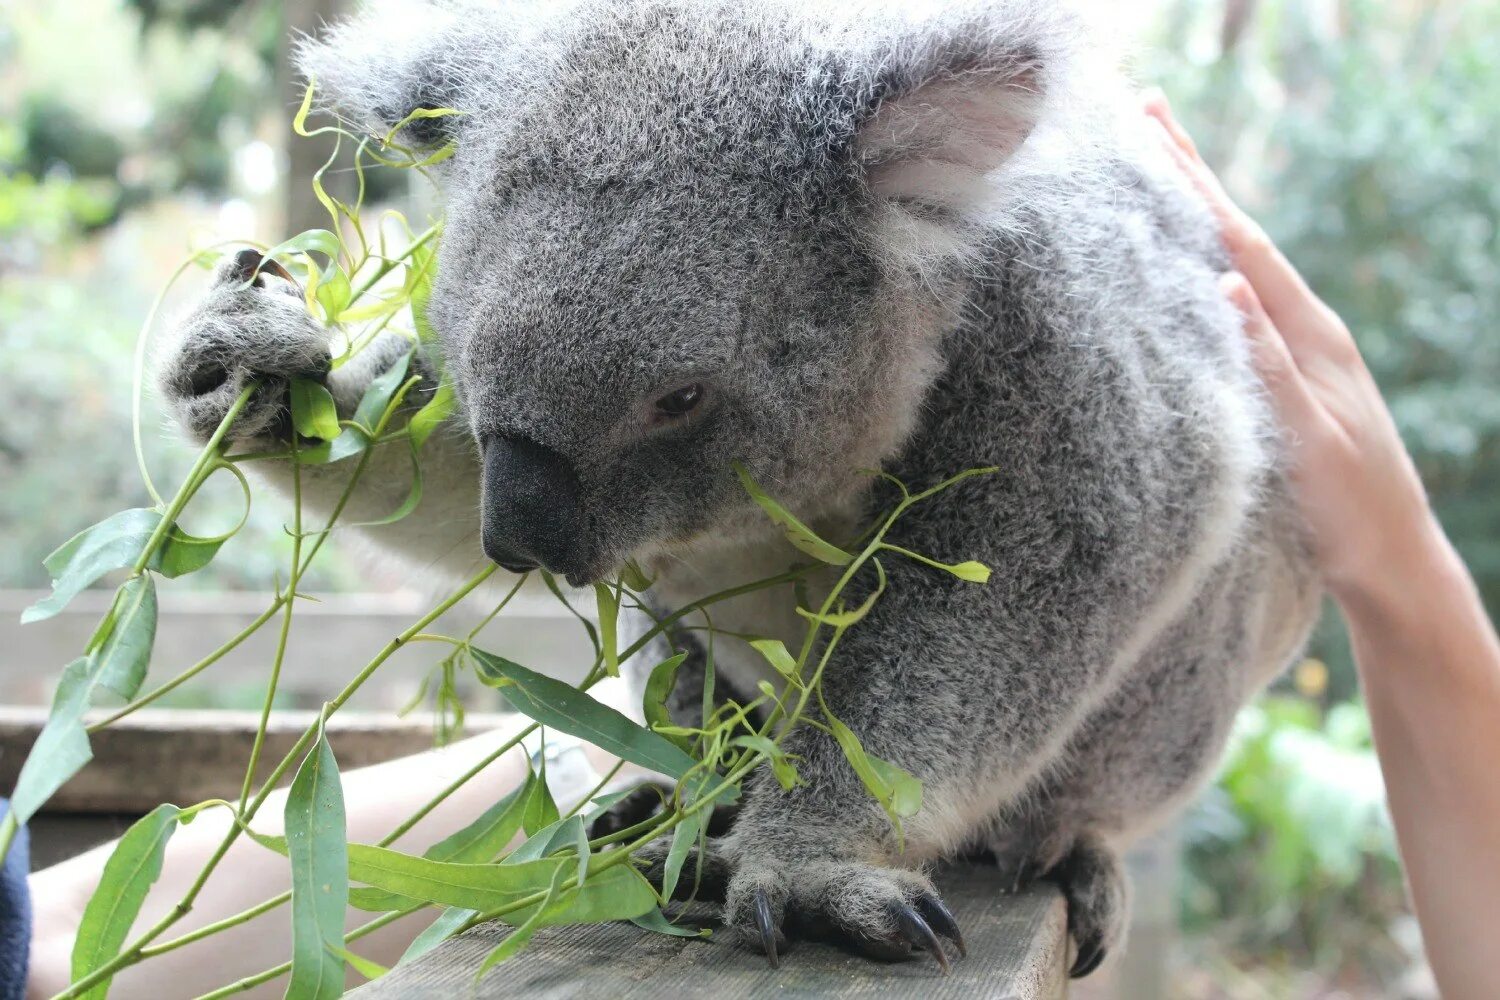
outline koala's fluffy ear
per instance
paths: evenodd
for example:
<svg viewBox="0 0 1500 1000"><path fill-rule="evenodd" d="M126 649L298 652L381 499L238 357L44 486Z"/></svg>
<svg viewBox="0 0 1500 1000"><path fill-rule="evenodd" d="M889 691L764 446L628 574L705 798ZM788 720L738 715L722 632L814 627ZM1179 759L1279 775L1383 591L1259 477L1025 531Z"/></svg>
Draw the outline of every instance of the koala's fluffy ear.
<svg viewBox="0 0 1500 1000"><path fill-rule="evenodd" d="M455 108L468 112L477 72L482 72L483 58L502 44L492 7L489 19L465 17L466 0L379 0L366 4L359 15L337 23L315 38L303 39L296 48L296 63L303 75L316 80L318 102L365 130L382 135L417 109ZM397 136L397 142L418 147L436 147L454 139L461 116L416 118Z"/></svg>
<svg viewBox="0 0 1500 1000"><path fill-rule="evenodd" d="M960 210L982 189L984 177L1010 160L1031 135L1045 104L1048 75L1042 50L1025 42L984 44L966 40L954 44L930 43L888 65L857 137L857 153L875 195L892 200Z"/></svg>

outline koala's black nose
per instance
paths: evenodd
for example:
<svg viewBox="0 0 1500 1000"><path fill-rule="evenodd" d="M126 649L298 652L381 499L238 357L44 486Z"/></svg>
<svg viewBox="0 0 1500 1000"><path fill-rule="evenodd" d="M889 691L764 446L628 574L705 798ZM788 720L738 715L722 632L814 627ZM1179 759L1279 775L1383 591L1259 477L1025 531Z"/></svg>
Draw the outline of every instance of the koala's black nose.
<svg viewBox="0 0 1500 1000"><path fill-rule="evenodd" d="M556 452L526 439L498 436L486 438L483 444L482 542L485 555L508 570L520 572L542 566L561 574L577 569L583 522L578 479L569 462Z"/></svg>

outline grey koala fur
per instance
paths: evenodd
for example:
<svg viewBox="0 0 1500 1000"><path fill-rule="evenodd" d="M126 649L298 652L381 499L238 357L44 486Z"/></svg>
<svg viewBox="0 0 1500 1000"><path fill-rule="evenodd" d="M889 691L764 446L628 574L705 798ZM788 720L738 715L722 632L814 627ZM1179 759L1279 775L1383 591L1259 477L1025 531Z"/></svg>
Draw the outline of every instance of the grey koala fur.
<svg viewBox="0 0 1500 1000"><path fill-rule="evenodd" d="M459 107L463 116L420 120L402 131L409 144L457 146L442 168L447 218L430 312L462 410L428 448L427 495L416 515L371 536L441 578L477 566L481 469L475 443L523 437L565 457L578 478L584 525L560 571L575 583L600 578L631 555L659 575L651 599L664 608L783 570L798 558L737 486L732 460L826 535L847 538L892 501L891 487L859 470L881 468L918 487L975 466L999 466L909 513L890 540L942 560L980 559L994 570L987 587L891 557L889 592L841 644L825 675L826 700L868 748L922 779L925 805L905 826L905 851L829 736L809 727L790 736L806 785L787 793L757 774L734 826L702 859L724 893L725 923L773 952L783 932L833 931L886 956L957 935L921 867L942 858L988 850L1017 882L1048 875L1067 892L1079 975L1119 941L1127 903L1116 852L1191 794L1217 759L1237 708L1297 652L1320 598L1280 464L1280 447L1217 274L1226 267L1211 220L1174 176L1087 19L1051 0L869 6L685 0L379 3L299 50L324 95L358 127L382 133L416 107ZM275 287L245 288L226 273L181 327L160 382L191 430L207 433L249 373L272 379L235 430L240 439L276 432L286 376L326 366L327 335ZM716 608L716 627L797 639L801 627L790 585ZM770 673L756 655L727 640L716 650L720 686L741 698ZM390 508L407 488L406 456L376 456L368 506ZM403 344L384 340L362 367L331 376L341 410ZM688 382L704 386L707 401L684 419L660 419L651 402ZM318 473L303 489L312 502L343 485L342 474ZM206 357L229 376L219 388L199 376ZM689 671L679 694L702 689Z"/></svg>

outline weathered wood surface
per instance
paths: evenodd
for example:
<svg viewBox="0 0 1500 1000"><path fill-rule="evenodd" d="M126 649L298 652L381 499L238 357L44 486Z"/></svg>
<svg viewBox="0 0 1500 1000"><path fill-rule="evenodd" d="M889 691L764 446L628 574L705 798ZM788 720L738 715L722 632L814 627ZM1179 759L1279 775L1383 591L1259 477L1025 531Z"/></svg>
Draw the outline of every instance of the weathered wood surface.
<svg viewBox="0 0 1500 1000"><path fill-rule="evenodd" d="M91 735L93 760L55 794L45 807L49 813L141 815L163 802L188 804L212 798L231 798L238 795L259 720L257 713L208 710L143 710ZM433 748L432 724L426 716L405 720L388 714L337 714L328 721L328 734L342 769L348 770ZM47 717L46 709L0 707L0 790L13 788L21 766ZM272 714L262 754L262 777L288 752L317 717L313 712L279 711ZM479 732L499 724L500 716L473 714L466 719L466 732Z"/></svg>
<svg viewBox="0 0 1500 1000"><path fill-rule="evenodd" d="M500 923L481 926L442 945L420 959L348 994L358 1000L421 1000L438 997L467 997L476 1000L574 1000L674 1000L679 997L746 998L773 997L991 998L995 1000L1058 1000L1067 996L1066 962L1068 958L1065 904L1054 888L1043 885L1012 896L1000 892L998 873L987 867L955 866L940 872L937 880L965 932L969 954L944 978L931 958L921 954L903 963L876 963L829 945L801 942L790 947L775 971L760 954L718 942L660 936L623 923L542 930L520 955L489 973L475 988L475 969L510 929Z"/></svg>

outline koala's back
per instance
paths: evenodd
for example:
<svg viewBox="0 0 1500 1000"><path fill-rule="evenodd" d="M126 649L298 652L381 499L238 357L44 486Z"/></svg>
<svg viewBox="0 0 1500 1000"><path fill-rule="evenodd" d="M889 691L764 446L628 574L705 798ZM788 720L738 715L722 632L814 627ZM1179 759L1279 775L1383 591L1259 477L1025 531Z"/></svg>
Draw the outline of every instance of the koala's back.
<svg viewBox="0 0 1500 1000"><path fill-rule="evenodd" d="M1139 833L1195 788L1218 759L1237 709L1296 654L1314 623L1321 596L1287 485L1278 435L1248 354L1238 315L1218 291L1217 276L1227 268L1215 225L1151 151L1126 142L1088 186L996 226L963 296L962 317L944 337L944 369L925 401L924 419L889 471L919 484L970 466L995 465L1000 471L951 501L902 544L943 557L1006 561L1005 591L993 594L993 620L952 622L985 649L989 632L1033 648L1038 668L1068 673L1068 649L1111 605L1135 626L1115 640L1116 663L1086 703L1093 707L1044 769L988 821L992 845L1013 838L1034 845L1040 831L1091 830L1123 837ZM967 799L976 813L953 826L984 826L985 797ZM1143 589L1110 584L1124 578L1147 582ZM975 684L988 683L983 665L975 665Z"/></svg>

